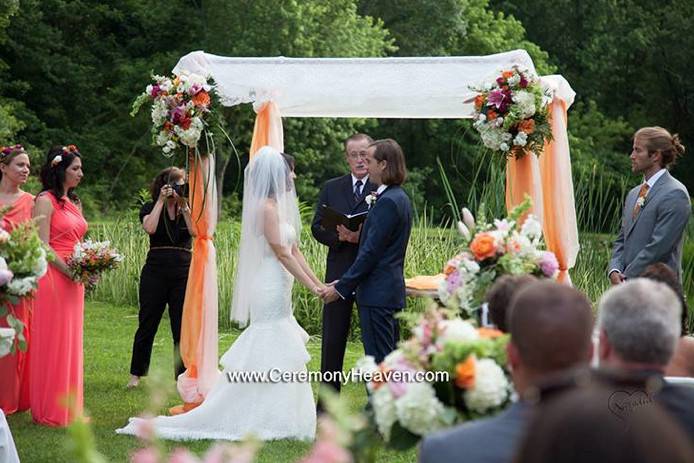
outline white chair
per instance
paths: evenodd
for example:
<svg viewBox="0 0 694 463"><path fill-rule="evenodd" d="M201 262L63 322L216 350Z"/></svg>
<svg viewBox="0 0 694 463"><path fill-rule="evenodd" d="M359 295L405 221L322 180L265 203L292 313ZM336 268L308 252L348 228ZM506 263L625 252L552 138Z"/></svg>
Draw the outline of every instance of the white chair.
<svg viewBox="0 0 694 463"><path fill-rule="evenodd" d="M681 377L669 376L664 378L667 383L684 386L694 388L694 377Z"/></svg>

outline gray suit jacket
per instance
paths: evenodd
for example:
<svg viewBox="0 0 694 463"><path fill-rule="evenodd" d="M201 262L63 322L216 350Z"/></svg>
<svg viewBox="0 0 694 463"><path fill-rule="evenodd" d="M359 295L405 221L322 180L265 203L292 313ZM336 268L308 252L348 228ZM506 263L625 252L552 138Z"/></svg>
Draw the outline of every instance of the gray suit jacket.
<svg viewBox="0 0 694 463"><path fill-rule="evenodd" d="M419 458L420 463L425 463L465 461L467 463L512 463L516 449L519 444L531 416L532 406L522 402L518 402L511 405L506 409L494 417L472 421L450 429L435 433L425 438L421 443Z"/></svg>
<svg viewBox="0 0 694 463"><path fill-rule="evenodd" d="M613 247L613 252L608 271L615 269L619 270L628 278L638 277L648 265L659 262L663 262L676 272L681 280L681 265L684 231L691 213L691 202L687 189L666 171L657 181L647 194L644 204L636 218L632 220L632 212L637 201L640 185L633 188L628 194L624 205L621 228Z"/></svg>

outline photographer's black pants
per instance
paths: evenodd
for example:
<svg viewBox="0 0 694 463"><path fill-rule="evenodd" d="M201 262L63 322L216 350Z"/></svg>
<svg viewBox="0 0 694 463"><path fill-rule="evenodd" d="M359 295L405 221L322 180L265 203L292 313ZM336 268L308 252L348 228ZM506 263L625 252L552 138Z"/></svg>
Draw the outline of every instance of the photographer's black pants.
<svg viewBox="0 0 694 463"><path fill-rule="evenodd" d="M167 305L169 310L169 315L174 346L174 365L176 377L185 371L180 355L179 348L182 314L191 255L190 252L168 249L156 249L150 251L141 273L139 289L139 325L134 338L130 373L137 376L145 376L148 372L153 343L162 316Z"/></svg>

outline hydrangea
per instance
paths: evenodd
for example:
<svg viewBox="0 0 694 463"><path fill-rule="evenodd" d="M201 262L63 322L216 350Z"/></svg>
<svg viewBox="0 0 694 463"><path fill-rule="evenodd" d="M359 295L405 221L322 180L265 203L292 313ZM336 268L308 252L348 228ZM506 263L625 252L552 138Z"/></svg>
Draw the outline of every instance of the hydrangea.
<svg viewBox="0 0 694 463"><path fill-rule="evenodd" d="M513 141L513 144L517 146L525 146L527 143L527 134L524 132L520 131L516 136Z"/></svg>
<svg viewBox="0 0 694 463"><path fill-rule="evenodd" d="M390 433L393 425L398 419L395 402L388 388L382 386L374 391L371 397L375 415L375 419L379 432L387 443L390 439Z"/></svg>
<svg viewBox="0 0 694 463"><path fill-rule="evenodd" d="M460 319L454 319L450 320L444 320L440 322L439 327L441 332L436 343L442 345L449 342L465 342L477 340L479 337L477 330L469 323Z"/></svg>
<svg viewBox="0 0 694 463"><path fill-rule="evenodd" d="M503 404L508 399L509 383L501 367L491 359L481 359L476 362L475 371L475 383L473 387L464 392L464 401L469 410L479 413L484 413Z"/></svg>
<svg viewBox="0 0 694 463"><path fill-rule="evenodd" d="M409 387L406 393L395 402L395 408L397 413L397 417L401 425L416 435L425 435L436 430L441 428L444 424L441 418L444 413L444 405L437 399L433 387L427 383L413 383Z"/></svg>
<svg viewBox="0 0 694 463"><path fill-rule="evenodd" d="M35 288L36 278L29 276L31 277L20 278L16 278L9 282L7 286L9 293L14 294L21 297L26 295Z"/></svg>
<svg viewBox="0 0 694 463"><path fill-rule="evenodd" d="M512 99L517 105L518 110L519 118L524 119L531 117L535 114L536 110L535 105L535 97L532 93L525 91L519 91L514 94Z"/></svg>
<svg viewBox="0 0 694 463"><path fill-rule="evenodd" d="M534 240L540 238L542 235L542 228L540 223L535 216L531 214L526 219L521 229L521 234L528 237L529 239Z"/></svg>

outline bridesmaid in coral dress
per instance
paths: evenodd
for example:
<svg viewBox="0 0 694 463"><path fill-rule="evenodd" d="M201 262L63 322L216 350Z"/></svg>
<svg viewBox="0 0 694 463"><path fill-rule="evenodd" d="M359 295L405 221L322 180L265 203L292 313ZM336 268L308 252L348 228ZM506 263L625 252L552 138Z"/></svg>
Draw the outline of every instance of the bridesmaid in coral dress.
<svg viewBox="0 0 694 463"><path fill-rule="evenodd" d="M41 171L42 192L37 196L33 214L38 221L40 239L49 244L56 258L49 266L48 272L39 282L32 322L32 340L30 374L32 379L30 389L32 417L36 423L52 426L65 426L81 415L83 408L83 330L84 286L72 280L65 262L71 255L75 244L81 241L87 230L87 223L82 215L80 202L74 191L83 176L80 154L75 145L51 147Z"/></svg>
<svg viewBox="0 0 694 463"><path fill-rule="evenodd" d="M0 207L12 207L4 215L1 220L0 225L5 231L10 231L18 225L31 219L34 196L20 189L28 179L30 171L30 159L21 145L16 145L11 147L4 147L0 149ZM0 358L0 407L6 415L29 409L29 351L23 352L18 350L16 353ZM28 346L31 323L32 300L24 300L18 304L11 307L10 312L25 325L24 334ZM5 316L0 321L0 327L8 326Z"/></svg>

